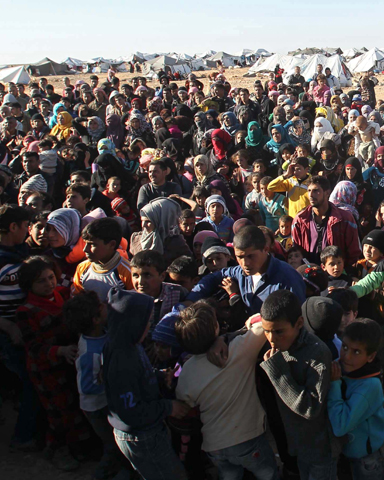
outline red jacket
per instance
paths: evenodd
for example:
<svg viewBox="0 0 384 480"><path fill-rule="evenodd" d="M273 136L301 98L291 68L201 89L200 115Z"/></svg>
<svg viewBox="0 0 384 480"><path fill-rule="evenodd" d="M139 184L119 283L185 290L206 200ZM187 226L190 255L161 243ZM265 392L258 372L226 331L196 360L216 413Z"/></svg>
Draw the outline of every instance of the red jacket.
<svg viewBox="0 0 384 480"><path fill-rule="evenodd" d="M344 254L346 265L351 265L359 259L361 255L361 248L359 239L357 226L353 216L350 212L341 209L330 203L331 211L328 221L326 231L328 245L334 245L340 247ZM302 247L306 252L310 252L310 222L312 219L312 206L309 206L297 214L293 221L292 230L292 238L294 243Z"/></svg>

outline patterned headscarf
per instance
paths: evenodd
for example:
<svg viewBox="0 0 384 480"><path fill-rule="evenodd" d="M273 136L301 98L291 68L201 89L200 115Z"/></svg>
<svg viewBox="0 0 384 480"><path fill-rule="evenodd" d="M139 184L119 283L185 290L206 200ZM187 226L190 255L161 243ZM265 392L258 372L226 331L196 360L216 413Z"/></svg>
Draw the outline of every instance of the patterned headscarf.
<svg viewBox="0 0 384 480"><path fill-rule="evenodd" d="M311 136L310 134L306 129L304 123L302 119L298 119L296 120L292 120L293 124L288 130L289 135L292 140L294 145L296 146L300 144L310 144L311 140ZM298 134L296 130L297 128L301 128L303 133L299 134Z"/></svg>
<svg viewBox="0 0 384 480"><path fill-rule="evenodd" d="M354 217L357 221L359 218L359 213L355 207L357 196L357 188L355 184L349 181L339 181L336 185L330 196L329 201L339 208L345 210L349 211Z"/></svg>
<svg viewBox="0 0 384 480"><path fill-rule="evenodd" d="M104 138L98 141L97 148L99 155L106 154L110 154L117 158L117 154L116 152L114 143L110 139Z"/></svg>
<svg viewBox="0 0 384 480"><path fill-rule="evenodd" d="M139 110L133 110L129 118L130 124L130 126L127 128L128 134L134 138L140 137L142 135L146 132L151 131L151 127L145 119L145 118ZM139 128L137 129L133 129L130 122L134 119L138 119L139 121Z"/></svg>
<svg viewBox="0 0 384 480"><path fill-rule="evenodd" d="M88 118L87 126L87 130L90 137L97 141L102 137L105 131L105 125L103 121L98 117L97 116L93 116ZM98 124L98 128L93 130L89 126L91 121L96 121Z"/></svg>
<svg viewBox="0 0 384 480"><path fill-rule="evenodd" d="M79 212L75 209L71 208L60 208L50 213L48 217L47 224L52 225L56 230L63 238L65 242L65 246L72 247L76 244L80 237L81 229L81 216Z"/></svg>

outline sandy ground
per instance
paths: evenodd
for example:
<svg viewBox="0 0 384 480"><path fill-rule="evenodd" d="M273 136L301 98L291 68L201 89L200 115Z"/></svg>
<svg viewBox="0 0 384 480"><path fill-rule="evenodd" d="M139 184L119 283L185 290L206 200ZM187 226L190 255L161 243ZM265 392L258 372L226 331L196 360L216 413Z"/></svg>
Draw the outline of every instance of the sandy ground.
<svg viewBox="0 0 384 480"><path fill-rule="evenodd" d="M264 83L267 78L267 74L259 74L255 77L243 77L244 74L248 72L249 68L226 69L225 75L232 87L244 87L249 88L252 93L253 89L253 84L256 79L260 79ZM49 76L47 80L52 84L60 95L63 88L63 76ZM384 76L380 74L377 77L379 81L379 85L375 88L377 100L381 98L384 100ZM209 70L202 72L194 72L199 80L205 85L204 91L208 92L209 79L208 81ZM141 74L132 74L125 72L119 72L117 75L121 83L130 83L131 78ZM71 81L73 84L79 79L89 82L90 74L82 74L70 75ZM158 80L148 81L148 85L154 88L159 85ZM107 79L107 74L97 74L101 83ZM354 87L347 87L342 90L346 93ZM176 82L178 85L184 84L184 80ZM37 82L39 77L35 78Z"/></svg>

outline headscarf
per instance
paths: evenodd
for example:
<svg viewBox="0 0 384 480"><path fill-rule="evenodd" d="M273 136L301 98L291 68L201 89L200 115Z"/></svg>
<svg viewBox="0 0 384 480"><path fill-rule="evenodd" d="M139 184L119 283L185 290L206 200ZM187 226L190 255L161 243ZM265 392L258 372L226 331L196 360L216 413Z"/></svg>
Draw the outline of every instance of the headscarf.
<svg viewBox="0 0 384 480"><path fill-rule="evenodd" d="M107 126L106 137L112 141L117 149L119 149L123 146L125 131L121 121L121 117L115 114L107 115L106 120Z"/></svg>
<svg viewBox="0 0 384 480"><path fill-rule="evenodd" d="M194 171L196 178L199 183L202 183L211 177L215 174L215 172L211 163L207 156L203 155L197 155L194 159L193 163L194 167ZM198 162L204 164L207 168L206 174L202 175L199 173L195 167Z"/></svg>
<svg viewBox="0 0 384 480"><path fill-rule="evenodd" d="M212 189L216 189L221 191L221 195L224 199L227 208L230 213L236 215L238 212L237 207L232 197L228 188L224 183L223 181L219 180L214 180L209 184L208 188L208 192L209 190L210 194Z"/></svg>
<svg viewBox="0 0 384 480"><path fill-rule="evenodd" d="M289 127L288 132L289 135L292 140L293 144L296 146L300 144L310 144L311 140L311 136L309 132L305 129L304 123L302 119L292 120L293 125ZM300 128L301 126L302 130L302 134L298 134L295 130L296 128Z"/></svg>
<svg viewBox="0 0 384 480"><path fill-rule="evenodd" d="M322 106L324 107L320 107L316 108L316 116L320 115L327 119L331 124L333 128L336 133L342 128L341 123L344 123L336 117L331 107Z"/></svg>
<svg viewBox="0 0 384 480"><path fill-rule="evenodd" d="M137 138L141 136L145 133L149 131L150 133L151 129L151 128L147 121L146 122L145 118L139 110L133 110L129 118L130 124L130 125L127 130L129 135L133 137L132 139ZM134 119L138 119L139 121L139 128L137 129L133 129L131 125L131 121Z"/></svg>
<svg viewBox="0 0 384 480"><path fill-rule="evenodd" d="M163 142L171 137L169 130L166 128L161 128L156 131L155 136L157 148L162 148L163 144Z"/></svg>
<svg viewBox="0 0 384 480"><path fill-rule="evenodd" d="M175 163L171 158L167 157L162 157L160 160L170 169L170 173L167 175L166 180L168 181L172 181L175 183L179 184L182 189L181 181L179 177Z"/></svg>
<svg viewBox="0 0 384 480"><path fill-rule="evenodd" d="M248 123L249 124L252 118L252 113L248 105L242 105L240 106L239 106L237 114L239 122L239 125L240 129L244 129L245 131L248 127ZM243 117L246 112L248 112L248 119L246 122L242 121L243 119Z"/></svg>
<svg viewBox="0 0 384 480"><path fill-rule="evenodd" d="M225 131L220 129L217 129L212 132L212 143L215 156L220 160L222 160L226 157L226 153L228 149L228 147L232 140L230 134Z"/></svg>
<svg viewBox="0 0 384 480"><path fill-rule="evenodd" d="M350 107L351 104L349 96L345 93L341 93L339 97L340 97L341 103L342 101L343 106Z"/></svg>
<svg viewBox="0 0 384 480"><path fill-rule="evenodd" d="M344 106L340 99L339 95L334 95L332 96L331 97L330 104L332 105L333 103L337 103L337 104L341 109Z"/></svg>
<svg viewBox="0 0 384 480"><path fill-rule="evenodd" d="M341 173L338 182L346 180L355 184L358 190L361 188L364 183L364 181L362 171L362 166L358 158L354 157L350 157L345 161L342 172ZM351 180L347 177L346 172L346 167L348 166L352 166L357 170L355 175L353 179Z"/></svg>
<svg viewBox="0 0 384 480"><path fill-rule="evenodd" d="M378 160L377 157L380 153L380 155L384 155L384 146L380 146L380 147L376 149L375 154L374 166L383 174L384 172L384 160Z"/></svg>
<svg viewBox="0 0 384 480"><path fill-rule="evenodd" d="M271 134L273 129L276 129L281 135L281 141L277 143L272 137L266 144L269 150L271 150L276 154L279 150L282 144L288 143L292 144L292 141L288 134L286 130L282 125L278 124L279 125L273 125L271 128Z"/></svg>
<svg viewBox="0 0 384 480"><path fill-rule="evenodd" d="M51 131L50 134L57 137L59 141L60 140L67 140L70 136L71 135L70 130L72 126L72 117L67 111L63 111L58 114L58 115L62 115L64 120L64 124L60 125L61 124L56 124Z"/></svg>
<svg viewBox="0 0 384 480"><path fill-rule="evenodd" d="M304 118L307 120L308 120L310 127L311 128L307 129L309 132L313 129L314 125L314 119L310 112L306 110L302 110L299 115L303 120Z"/></svg>
<svg viewBox="0 0 384 480"><path fill-rule="evenodd" d="M39 145L40 141L33 141L28 144L27 149L28 152L32 152L39 153Z"/></svg>
<svg viewBox="0 0 384 480"><path fill-rule="evenodd" d="M141 209L140 216L147 218L151 221L155 228L152 232L148 233L142 232L141 243L142 250L154 250L162 254L164 253L164 241L171 236L179 235L178 220L181 214L181 209L178 203L171 199L161 197L151 201Z"/></svg>
<svg viewBox="0 0 384 480"><path fill-rule="evenodd" d="M383 126L383 120L379 112L375 110L372 110L369 114L367 118L368 118L368 120L373 116L375 118L374 122L378 124L379 124L380 127Z"/></svg>
<svg viewBox="0 0 384 480"><path fill-rule="evenodd" d="M157 121L159 120L161 121L164 128L166 127L166 124L164 120L160 115L155 115L151 120L152 126L155 131L155 126ZM155 97L158 98L160 97Z"/></svg>
<svg viewBox="0 0 384 480"><path fill-rule="evenodd" d="M101 92L104 97L105 103L109 102L108 101L108 97L106 93L102 88L98 87L97 87L93 89L93 94L97 93L95 92ZM97 100L96 101L97 103Z"/></svg>
<svg viewBox="0 0 384 480"><path fill-rule="evenodd" d="M97 116L93 116L88 118L88 123L87 130L89 135L93 140L97 141L101 139L104 134L105 130L105 125L103 121L98 117ZM91 130L89 126L89 122L92 120L97 122L99 127L95 130Z"/></svg>
<svg viewBox="0 0 384 480"><path fill-rule="evenodd" d="M211 121L212 125L212 127L220 128L220 124L218 120L217 119L219 115L219 114L216 110L212 109L208 109L205 113L206 115L210 115L213 119L213 121Z"/></svg>
<svg viewBox="0 0 384 480"><path fill-rule="evenodd" d="M159 114L163 107L162 98L158 96L155 96L152 100L148 101L148 110L150 111L158 112Z"/></svg>
<svg viewBox="0 0 384 480"><path fill-rule="evenodd" d="M357 222L359 218L359 214L355 206L357 195L357 187L353 182L349 181L342 181L337 183L330 196L329 201L342 210L346 210L352 213Z"/></svg>
<svg viewBox="0 0 384 480"><path fill-rule="evenodd" d="M47 192L48 186L46 181L44 177L40 174L36 174L29 178L26 182L22 184L20 188L20 192L24 191L39 192Z"/></svg>
<svg viewBox="0 0 384 480"><path fill-rule="evenodd" d="M228 213L228 209L226 203L224 199L221 195L212 195L206 199L205 204L205 210L208 215L209 215L209 207L214 203L218 203L223 207L224 211L224 215L227 215Z"/></svg>
<svg viewBox="0 0 384 480"><path fill-rule="evenodd" d="M223 123L221 129L228 133L228 134L232 136L240 129L240 125L236 116L233 112L226 112L222 114L222 119ZM226 119L227 117L230 121L230 126L226 126L224 122L225 117Z"/></svg>
<svg viewBox="0 0 384 480"><path fill-rule="evenodd" d="M254 147L258 149L259 150L261 150L265 142L262 130L258 122L254 121L251 121L248 125L247 135L245 140L248 147ZM251 130L252 126L256 126L258 128L255 130Z"/></svg>
<svg viewBox="0 0 384 480"><path fill-rule="evenodd" d="M202 230L195 235L193 240L193 244L198 243L199 243L203 244L205 239L210 237L215 238L219 238L216 232L208 230Z"/></svg>
<svg viewBox="0 0 384 480"><path fill-rule="evenodd" d="M107 138L100 139L97 145L97 148L99 155L105 154L109 154L115 156L113 157L117 158L117 155L113 141Z"/></svg>
<svg viewBox="0 0 384 480"><path fill-rule="evenodd" d="M331 124L326 118L322 117L317 117L315 120L314 124L313 139L317 142L321 139L326 132L334 133L334 130ZM321 125L320 127L316 126L319 122Z"/></svg>
<svg viewBox="0 0 384 480"><path fill-rule="evenodd" d="M348 119L349 123L351 120L351 116L353 115L357 117L360 116L360 112L356 109L351 109L348 114Z"/></svg>
<svg viewBox="0 0 384 480"><path fill-rule="evenodd" d="M364 117L368 119L371 112L373 111L371 106L369 105L364 105L361 109L361 113Z"/></svg>
<svg viewBox="0 0 384 480"><path fill-rule="evenodd" d="M56 124L57 126L57 117L59 108L62 107L64 110L65 111L67 110L64 104L60 103L57 103L53 108L53 114L49 121L49 127L52 129Z"/></svg>
<svg viewBox="0 0 384 480"><path fill-rule="evenodd" d="M79 212L75 209L71 208L60 208L50 213L48 217L47 224L52 225L59 234L64 238L65 244L64 246L72 248L78 241L80 237L81 229L81 216Z"/></svg>
<svg viewBox="0 0 384 480"><path fill-rule="evenodd" d="M283 106L278 106L273 109L273 124L275 125L279 124L283 125L287 122L286 119L286 112Z"/></svg>

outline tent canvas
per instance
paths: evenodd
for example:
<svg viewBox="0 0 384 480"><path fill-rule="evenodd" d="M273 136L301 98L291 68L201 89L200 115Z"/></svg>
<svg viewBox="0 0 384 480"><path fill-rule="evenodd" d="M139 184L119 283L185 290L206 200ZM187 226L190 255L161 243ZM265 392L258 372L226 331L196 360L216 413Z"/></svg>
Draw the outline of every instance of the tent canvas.
<svg viewBox="0 0 384 480"><path fill-rule="evenodd" d="M171 57L164 55L146 61L142 66L142 70L145 75L149 74L151 71L158 72L162 70L166 72L168 71L172 73L178 72L183 73L190 73L191 69L186 62L182 61L178 61Z"/></svg>
<svg viewBox="0 0 384 480"><path fill-rule="evenodd" d="M41 60L41 61L31 64L26 67L27 69L32 75L37 76L60 75L69 73L69 67L65 64L61 63L61 64L57 63L46 57Z"/></svg>
<svg viewBox="0 0 384 480"><path fill-rule="evenodd" d="M82 61L83 60L76 59L72 57L69 57L62 62L62 63L67 65L71 68L74 68L81 67L85 66L86 62Z"/></svg>
<svg viewBox="0 0 384 480"><path fill-rule="evenodd" d="M349 69L352 73L362 72L366 72L372 69L377 68L382 71L384 67L384 52L375 47L370 50L362 55L352 59L346 64Z"/></svg>
<svg viewBox="0 0 384 480"><path fill-rule="evenodd" d="M295 66L299 65L303 63L304 57L302 56L294 56L278 54L275 54L266 58L262 57L254 64L244 76L251 77L256 75L256 73L263 72L273 72L278 63L282 69L286 70Z"/></svg>
<svg viewBox="0 0 384 480"><path fill-rule="evenodd" d="M5 68L0 70L0 81L4 82L8 82L19 83L27 85L30 81L30 77L24 66L17 66L15 67Z"/></svg>
<svg viewBox="0 0 384 480"><path fill-rule="evenodd" d="M233 55L228 54L222 51L206 59L207 60L207 66L211 65L208 62L214 62L214 66L216 66L216 61L221 61L224 67L236 66L236 61L238 62L240 61L240 57Z"/></svg>

